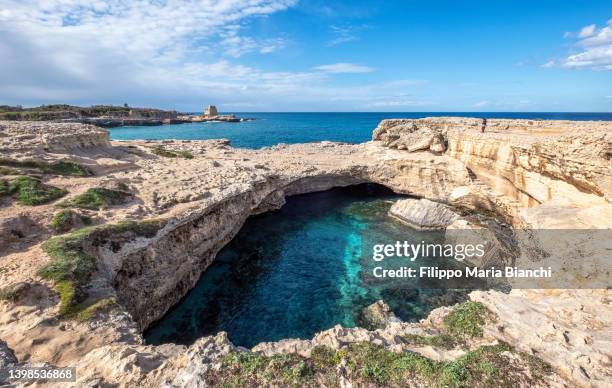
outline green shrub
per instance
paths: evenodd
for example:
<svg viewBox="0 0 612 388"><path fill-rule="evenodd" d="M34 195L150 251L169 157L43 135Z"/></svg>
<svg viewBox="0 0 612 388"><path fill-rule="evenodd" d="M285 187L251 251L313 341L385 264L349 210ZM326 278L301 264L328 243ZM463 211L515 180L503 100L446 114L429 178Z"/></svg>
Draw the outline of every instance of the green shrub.
<svg viewBox="0 0 612 388"><path fill-rule="evenodd" d="M17 168L36 169L43 173L72 176L88 176L92 175L91 171L87 168L79 164L68 161L59 161L51 163L33 160L20 160L8 158L0 158L0 166ZM11 171L16 172L16 169Z"/></svg>
<svg viewBox="0 0 612 388"><path fill-rule="evenodd" d="M10 194L16 194L17 200L20 203L26 205L39 205L54 201L66 195L68 191L52 186L43 184L40 180L27 176L19 176L11 181L9 185L8 192Z"/></svg>
<svg viewBox="0 0 612 388"><path fill-rule="evenodd" d="M87 225L91 224L91 218L83 215L78 214L68 209L63 209L56 213L53 217L50 224L50 228L59 233L68 231L73 228L75 224L79 224L79 219L82 224Z"/></svg>
<svg viewBox="0 0 612 388"><path fill-rule="evenodd" d="M131 194L123 191L114 190L105 188L96 187L89 189L85 192L77 196L62 203L61 206L70 207L74 207L93 210L97 210L115 205L123 204L133 197Z"/></svg>
<svg viewBox="0 0 612 388"><path fill-rule="evenodd" d="M219 369L210 369L204 377L211 386L301 386L318 387L323 382L329 386L339 386L337 366L343 358L347 360L345 368L349 379L355 386L395 387L414 386L459 387L486 386L524 386L537 385L542 382L543 376L552 372L543 361L536 358L532 361L528 355L516 351L506 343L489 346L482 346L465 354L453 361L435 361L418 354L410 352L397 353L367 342L352 344L340 350L336 350L323 346L318 346L312 349L311 356L307 358L294 354L282 354L269 357L250 352L230 353L223 358ZM524 368L517 367L508 362L505 352L512 352L529 365L537 365L538 373L526 374Z"/></svg>
<svg viewBox="0 0 612 388"><path fill-rule="evenodd" d="M174 158L181 157L187 159L191 159L194 157L192 153L186 150L181 150L177 151L169 150L160 145L151 148L152 152L157 155L160 156L170 158Z"/></svg>
<svg viewBox="0 0 612 388"><path fill-rule="evenodd" d="M107 311L116 306L116 299L114 297L101 299L86 307L80 307L76 308L77 312L72 316L77 320L82 322L90 320L95 317L98 313L103 311Z"/></svg>
<svg viewBox="0 0 612 388"><path fill-rule="evenodd" d="M54 215L50 223L50 227L57 232L62 232L71 229L73 222L73 217L74 213L68 209L63 209Z"/></svg>
<svg viewBox="0 0 612 388"><path fill-rule="evenodd" d="M448 334L432 335L432 336L408 334L402 337L407 343L415 345L424 346L429 346L442 348L447 349L451 349L455 347L458 343L457 339L453 336Z"/></svg>
<svg viewBox="0 0 612 388"><path fill-rule="evenodd" d="M44 167L43 172L49 173L53 173L58 175L75 176L88 176L93 175L91 171L87 168L79 164L73 162L67 161L58 161Z"/></svg>
<svg viewBox="0 0 612 388"><path fill-rule="evenodd" d="M87 304L82 303L87 297L86 287L97 267L95 257L84 250L84 242L95 244L96 241L105 241L112 240L113 236L122 233L131 233L133 238L141 236L152 238L164 222L159 220L149 220L144 222L126 221L113 224L85 227L64 235L53 237L42 244L42 249L50 258L49 262L38 270L38 275L55 283L55 288L60 296L60 316L66 318L74 318L97 301L91 301Z"/></svg>
<svg viewBox="0 0 612 388"><path fill-rule="evenodd" d="M467 301L455 307L443 320L445 326L450 334L465 337L482 337L483 333L482 327L486 322L487 318L491 317L491 313L479 302Z"/></svg>

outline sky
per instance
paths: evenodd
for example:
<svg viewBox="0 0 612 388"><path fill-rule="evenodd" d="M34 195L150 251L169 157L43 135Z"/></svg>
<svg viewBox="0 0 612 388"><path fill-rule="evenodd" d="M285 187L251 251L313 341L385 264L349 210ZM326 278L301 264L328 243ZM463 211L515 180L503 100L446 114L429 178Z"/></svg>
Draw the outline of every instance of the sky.
<svg viewBox="0 0 612 388"><path fill-rule="evenodd" d="M0 0L0 104L31 106L55 103L147 106L196 112L213 103L223 112L292 111L382 111L405 112L531 111L612 112L612 0L451 1L193 0L118 0L102 1L80 0Z"/></svg>

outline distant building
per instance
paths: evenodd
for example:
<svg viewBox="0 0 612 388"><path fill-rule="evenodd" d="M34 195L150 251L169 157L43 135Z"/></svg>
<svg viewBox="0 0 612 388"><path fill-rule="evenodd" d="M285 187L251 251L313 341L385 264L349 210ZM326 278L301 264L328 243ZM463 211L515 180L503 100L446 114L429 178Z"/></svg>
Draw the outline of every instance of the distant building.
<svg viewBox="0 0 612 388"><path fill-rule="evenodd" d="M210 105L205 109L204 114L204 116L207 117L211 117L218 116L218 112L216 106L212 105Z"/></svg>

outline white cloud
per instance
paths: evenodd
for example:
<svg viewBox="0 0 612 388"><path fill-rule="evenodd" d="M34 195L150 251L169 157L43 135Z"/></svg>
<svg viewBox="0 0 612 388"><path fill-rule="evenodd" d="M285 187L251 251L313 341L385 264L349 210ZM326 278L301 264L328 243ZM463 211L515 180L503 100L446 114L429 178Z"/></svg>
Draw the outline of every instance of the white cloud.
<svg viewBox="0 0 612 388"><path fill-rule="evenodd" d="M567 68L576 68L574 69L586 68L605 71L612 70L612 19L608 21L606 26L599 28L594 24L583 27L577 35L578 39L576 42L577 53L571 54L565 58L554 61L550 61L542 65L542 67L550 67L559 66Z"/></svg>
<svg viewBox="0 0 612 388"><path fill-rule="evenodd" d="M31 0L0 0L0 86L0 100L20 102L46 102L62 100L99 102L119 97L127 99L145 95L162 101L165 93L174 93L182 99L189 92L222 94L224 90L241 89L245 83L256 83L263 78L263 72L244 66L232 66L222 58L240 56L248 52L269 53L282 48L286 42L281 38L257 39L243 35L244 26L251 18L265 16L284 10L293 5L297 0L192 0L184 1L162 0L87 2L80 0L49 0L42 2Z"/></svg>
<svg viewBox="0 0 612 388"><path fill-rule="evenodd" d="M595 24L591 24L582 28L578 34L578 37L583 39L586 38L587 38L593 35L596 29L596 25Z"/></svg>
<svg viewBox="0 0 612 388"><path fill-rule="evenodd" d="M375 71L375 69L371 67L359 65L358 64L346 63L340 62L342 63L337 63L325 65L318 66L313 69L326 73L340 74L341 73L369 73Z"/></svg>
<svg viewBox="0 0 612 388"><path fill-rule="evenodd" d="M286 46L286 40L282 38L272 38L260 40L256 40L252 37L240 35L240 26L236 25L230 25L220 34L221 40L222 51L225 55L236 58L251 52L258 52L261 54L266 54L274 52L283 48Z"/></svg>
<svg viewBox="0 0 612 388"><path fill-rule="evenodd" d="M142 0L138 2L123 0L88 2L80 0L0 0L0 101L5 103L31 105L45 103L64 102L80 104L103 103L126 103L191 110L197 105L213 103L224 109L275 110L320 110L341 109L352 110L370 103L389 101L388 106L394 106L392 101L419 102L419 97L404 98L401 93L421 88L427 81L403 79L356 85L334 84L332 78L343 73L366 73L376 70L367 66L349 63L324 64L318 68L305 71L268 71L246 62L238 64L236 58L246 54L259 55L275 51L290 43L284 36L257 38L246 34L249 21L256 17L264 17L292 6L294 0Z"/></svg>
<svg viewBox="0 0 612 388"><path fill-rule="evenodd" d="M341 26L331 25L330 29L335 38L331 39L327 44L329 46L335 46L340 44L358 40L356 33L355 28L351 26Z"/></svg>
<svg viewBox="0 0 612 388"><path fill-rule="evenodd" d="M484 107L490 105L490 102L485 100L486 101L480 101L474 104L473 103L473 107L478 108Z"/></svg>

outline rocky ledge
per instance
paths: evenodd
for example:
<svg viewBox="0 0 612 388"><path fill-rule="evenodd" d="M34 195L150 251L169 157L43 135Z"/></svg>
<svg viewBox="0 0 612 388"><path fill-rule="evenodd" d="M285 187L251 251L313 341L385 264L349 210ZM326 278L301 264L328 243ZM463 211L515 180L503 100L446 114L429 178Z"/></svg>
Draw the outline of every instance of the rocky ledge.
<svg viewBox="0 0 612 388"><path fill-rule="evenodd" d="M396 192L432 201L458 213L479 214L515 227L568 229L612 227L611 123L509 120L490 120L484 133L480 133L480 120L460 118L433 118L418 120L384 120L374 132L373 141L356 145L327 142L269 147L259 150L235 149L226 141L110 142L106 132L90 125L0 121L0 207L0 256L0 334L20 363L77 366L78 385L163 386L206 386L236 375L246 384L282 385L297 381L313 385L371 384L378 385L494 384L603 386L610 383L609 358L612 313L609 290L525 290L472 292L468 304L437 310L420 323L391 323L377 330L334 328L318 334L311 340L290 340L258 345L250 351L234 347L223 334L200 339L190 347L144 345L141 333L185 295L221 249L235 235L249 216L279 208L287 196L366 182L382 184ZM271 380L252 380L267 375Z"/></svg>

